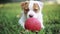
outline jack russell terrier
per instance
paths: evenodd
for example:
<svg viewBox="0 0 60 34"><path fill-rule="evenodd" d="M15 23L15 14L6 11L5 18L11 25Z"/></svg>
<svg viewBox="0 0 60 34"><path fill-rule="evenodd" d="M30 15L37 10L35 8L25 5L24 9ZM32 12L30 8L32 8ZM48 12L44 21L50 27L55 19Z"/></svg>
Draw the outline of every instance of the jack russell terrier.
<svg viewBox="0 0 60 34"><path fill-rule="evenodd" d="M25 30L24 25L27 18L33 18L31 17L36 18L41 22L41 28L43 28L44 30L43 19L42 9L43 7L43 3L39 1L24 1L26 2L21 2L22 14L21 18L19 19L19 23Z"/></svg>

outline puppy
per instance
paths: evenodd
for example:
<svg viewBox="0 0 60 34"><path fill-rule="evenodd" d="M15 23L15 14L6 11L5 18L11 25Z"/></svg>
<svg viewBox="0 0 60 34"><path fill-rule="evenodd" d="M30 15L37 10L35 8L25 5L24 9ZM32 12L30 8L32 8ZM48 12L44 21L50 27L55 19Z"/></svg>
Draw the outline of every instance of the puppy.
<svg viewBox="0 0 60 34"><path fill-rule="evenodd" d="M43 3L39 1L24 1L26 2L21 2L22 14L21 18L19 19L19 23L25 30L24 25L27 18L33 18L31 17L36 18L41 22L41 28L43 28L44 30L43 19L42 9L43 7Z"/></svg>

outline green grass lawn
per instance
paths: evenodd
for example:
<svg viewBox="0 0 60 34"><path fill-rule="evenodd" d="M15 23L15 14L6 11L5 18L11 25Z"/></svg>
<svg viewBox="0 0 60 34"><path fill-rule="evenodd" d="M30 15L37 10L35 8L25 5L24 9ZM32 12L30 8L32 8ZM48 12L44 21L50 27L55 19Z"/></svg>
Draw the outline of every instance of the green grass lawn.
<svg viewBox="0 0 60 34"><path fill-rule="evenodd" d="M4 4L0 4L0 34L20 34L20 31L24 30L23 29L18 22L19 18L17 17L18 13L19 15L21 11L20 4L21 3L5 3L7 4L2 5ZM43 11L42 14L43 12L43 17L44 21L45 29L40 31L39 34L59 34L60 28L60 5L56 4L52 5L44 5ZM30 32L28 33L30 34L36 34L34 33ZM27 33L25 33L25 34L29 34Z"/></svg>

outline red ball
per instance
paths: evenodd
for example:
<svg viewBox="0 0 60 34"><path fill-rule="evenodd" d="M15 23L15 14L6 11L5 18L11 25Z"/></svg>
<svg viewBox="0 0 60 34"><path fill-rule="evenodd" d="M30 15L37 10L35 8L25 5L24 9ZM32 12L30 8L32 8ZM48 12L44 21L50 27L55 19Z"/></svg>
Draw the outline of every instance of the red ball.
<svg viewBox="0 0 60 34"><path fill-rule="evenodd" d="M28 18L25 22L25 29L33 31L40 31L41 29L41 24L39 20L35 18Z"/></svg>

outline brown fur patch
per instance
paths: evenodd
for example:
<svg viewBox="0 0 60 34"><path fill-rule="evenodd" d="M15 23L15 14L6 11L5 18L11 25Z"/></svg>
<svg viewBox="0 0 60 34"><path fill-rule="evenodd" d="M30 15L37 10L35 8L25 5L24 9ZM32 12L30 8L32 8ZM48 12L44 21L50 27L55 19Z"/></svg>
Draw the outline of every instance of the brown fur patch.
<svg viewBox="0 0 60 34"><path fill-rule="evenodd" d="M22 9L23 9L25 14L27 14L28 10L29 12L29 8L28 5L29 7L29 2L22 2L21 5Z"/></svg>
<svg viewBox="0 0 60 34"><path fill-rule="evenodd" d="M33 10L37 13L39 9L40 9L38 4L36 3L34 3L33 8Z"/></svg>

